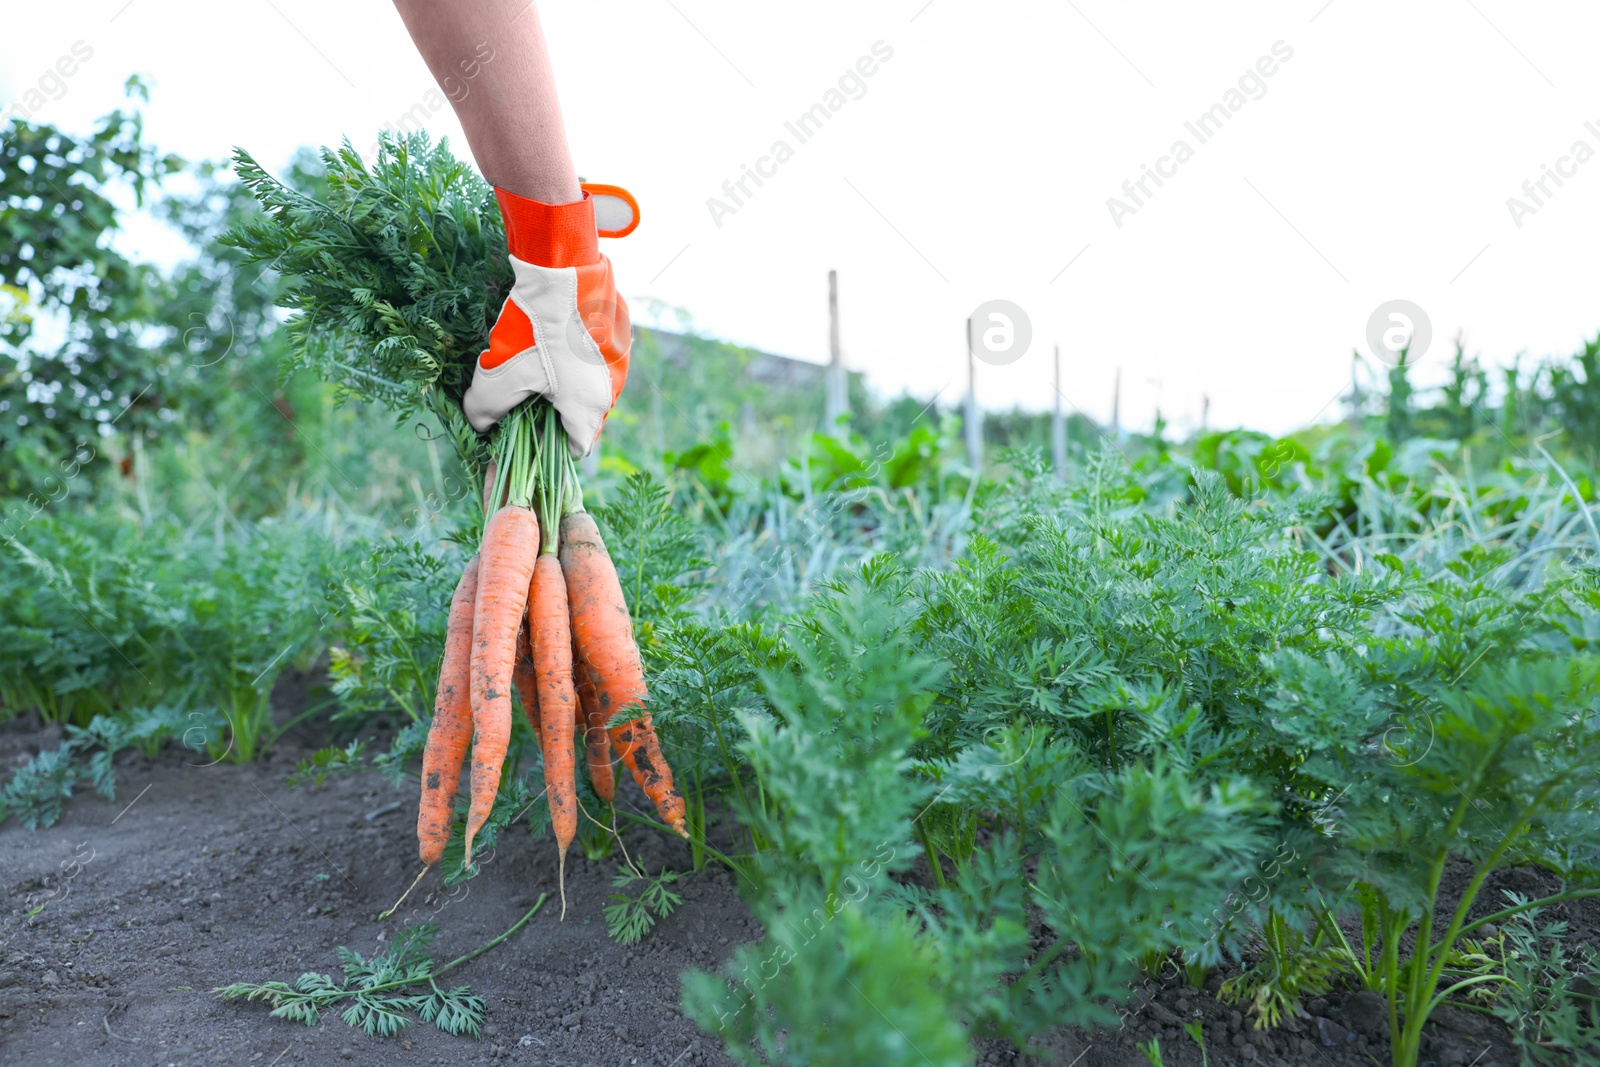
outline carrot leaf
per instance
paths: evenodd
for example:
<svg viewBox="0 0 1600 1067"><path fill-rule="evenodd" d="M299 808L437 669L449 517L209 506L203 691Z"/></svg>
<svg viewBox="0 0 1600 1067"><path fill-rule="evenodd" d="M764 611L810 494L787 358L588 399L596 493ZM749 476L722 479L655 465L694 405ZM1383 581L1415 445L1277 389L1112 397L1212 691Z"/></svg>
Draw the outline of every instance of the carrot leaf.
<svg viewBox="0 0 1600 1067"><path fill-rule="evenodd" d="M643 883L636 895L615 892L610 898L617 903L607 905L604 910L609 936L621 944L629 946L637 945L659 920L668 917L682 901L681 896L666 888L680 877L678 872L664 870L656 877L644 877L629 871L623 871L614 876L612 883L614 889L624 889L637 882Z"/></svg>
<svg viewBox="0 0 1600 1067"><path fill-rule="evenodd" d="M303 973L292 986L283 982L237 983L212 990L224 1000L267 1001L273 1005L271 1016L316 1027L325 1013L343 1007L339 1015L347 1025L375 1037L391 1037L412 1024L412 1015L453 1035L480 1036L488 1005L466 985L443 988L437 982L443 975L503 942L530 920L545 901L542 895L530 910L502 934L478 948L439 967L428 950L439 929L429 922L400 928L386 949L369 958L343 946L337 948L344 974L342 982L316 972Z"/></svg>

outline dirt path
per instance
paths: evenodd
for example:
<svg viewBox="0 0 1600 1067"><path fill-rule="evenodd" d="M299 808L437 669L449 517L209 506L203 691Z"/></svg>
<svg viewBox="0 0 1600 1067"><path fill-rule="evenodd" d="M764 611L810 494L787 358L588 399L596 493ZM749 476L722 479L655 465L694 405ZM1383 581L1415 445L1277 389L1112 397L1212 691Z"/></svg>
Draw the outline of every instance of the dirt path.
<svg viewBox="0 0 1600 1067"><path fill-rule="evenodd" d="M710 869L677 882L685 903L634 950L609 940L602 915L616 863L587 861L576 846L568 861L568 917L560 922L553 846L516 828L479 876L447 896L431 874L407 905L408 917L440 925L434 956L442 964L509 928L543 891L552 899L514 938L451 974L489 1002L484 1040L450 1037L429 1024L412 1026L397 1040L371 1039L329 1014L314 1028L269 1018L265 1006L220 1002L208 990L235 981L294 980L303 970L337 972L336 945L371 955L399 925L374 921L416 872L413 804L369 771L331 778L319 789L284 784L297 752L251 766L194 767L173 752L151 763L135 755L120 769L115 803L87 793L74 798L56 827L31 833L10 822L0 833L0 878L10 914L0 935L0 1063L31 1065L394 1064L397 1058L427 1064L698 1065L731 1062L680 1013L677 972L689 966L713 967L740 941L758 936L726 873ZM688 848L637 828L623 837L637 862L688 870Z"/></svg>
<svg viewBox="0 0 1600 1067"><path fill-rule="evenodd" d="M304 751L284 750L257 765L198 767L171 749L153 762L130 752L120 761L116 802L81 793L53 829L31 833L10 822L0 832L0 883L8 916L0 932L0 1063L43 1067L334 1064L517 1064L532 1067L698 1067L732 1062L680 1012L678 974L691 967L711 968L759 931L720 867L686 875L675 885L685 902L635 949L609 940L602 915L616 861L589 862L575 846L568 863L569 914L560 922L553 845L516 825L476 879L449 891L430 875L398 920L375 921L415 873L414 798L369 770L330 777L322 787L288 787L285 779ZM1387 1062L1386 1017L1372 994L1336 993L1307 1002L1314 1019L1266 1033L1213 995L1224 975L1215 972L1201 991L1174 975L1138 987L1122 1029L1094 1034L1060 1028L1037 1039L1035 1060L998 1041L977 1041L977 1065L1148 1067L1137 1045L1158 1037L1168 1067L1203 1063L1182 1023L1203 1022L1208 1064L1218 1067L1354 1067ZM543 892L551 895L544 908L510 940L450 975L488 1001L484 1039L448 1036L429 1024L415 1024L395 1039L371 1039L330 1013L314 1028L269 1018L266 1006L220 1002L209 990L236 981L294 980L305 969L335 974L339 944L371 956L403 921L432 921L442 928L433 952L441 963L479 946L514 923ZM1444 1067L1513 1067L1518 1061L1498 1020L1445 1008L1430 1032L1422 1063ZM689 870L688 846L636 827L623 833L634 860L650 869ZM1497 873L1479 911L1490 911L1501 887L1538 895L1555 887L1542 872L1516 870ZM1600 942L1600 901L1555 912L1572 923L1573 942ZM0 767L47 740L14 722L0 729Z"/></svg>

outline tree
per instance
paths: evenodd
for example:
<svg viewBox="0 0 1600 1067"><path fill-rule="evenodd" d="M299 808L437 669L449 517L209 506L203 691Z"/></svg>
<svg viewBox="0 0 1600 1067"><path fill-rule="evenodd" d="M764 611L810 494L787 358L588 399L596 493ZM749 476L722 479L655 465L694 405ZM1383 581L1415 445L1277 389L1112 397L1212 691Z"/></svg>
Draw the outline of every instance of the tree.
<svg viewBox="0 0 1600 1067"><path fill-rule="evenodd" d="M133 262L111 247L110 237L118 228L118 210L107 194L115 183L125 184L142 206L148 187L183 166L177 156L161 156L144 143L140 113L118 109L105 116L89 136L75 136L52 125L13 121L0 144L0 343L0 493L23 493L98 456L100 440L114 423L122 431L147 432L160 425L178 384L170 341L175 331L162 315L171 298L169 281L152 265ZM129 96L145 94L137 79L129 79Z"/></svg>

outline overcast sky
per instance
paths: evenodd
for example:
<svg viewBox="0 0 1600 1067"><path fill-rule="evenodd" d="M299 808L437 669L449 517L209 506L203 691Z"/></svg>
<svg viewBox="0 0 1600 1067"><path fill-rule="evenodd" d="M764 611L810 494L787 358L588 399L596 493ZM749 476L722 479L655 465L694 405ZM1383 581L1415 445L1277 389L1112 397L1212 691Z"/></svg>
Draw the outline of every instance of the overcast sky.
<svg viewBox="0 0 1600 1067"><path fill-rule="evenodd" d="M625 185L642 201L644 224L628 239L607 243L623 292L641 313L649 299L687 310L699 331L818 362L827 359L826 271L839 270L844 358L881 390L955 399L966 389L965 318L986 300L1009 300L1029 316L1033 342L1016 362L979 365L978 394L986 407L1051 403L1051 344L1061 344L1066 402L1099 419L1108 416L1115 368L1122 367L1124 424L1147 427L1157 406L1179 430L1195 426L1207 394L1212 422L1280 431L1333 416L1374 310L1397 298L1423 309L1433 333L1418 376L1438 372L1458 332L1489 363L1572 352L1599 329L1600 73L1591 57L1600 24L1596 5L1471 0L1407 3L1348 0L1226 4L916 0L778 5L696 0L541 3L577 164L585 179ZM85 3L8 5L0 48L0 106L48 97L34 117L79 129L119 102L123 78L137 71L153 85L146 127L160 147L195 158L221 158L237 143L275 169L300 145L373 141L377 129L427 101L434 84L390 5L376 0L242 0L226 4L148 0L91 0ZM467 150L448 105L430 116L429 129ZM803 142L787 125L818 103L829 115ZM733 201L722 188L759 163L768 175ZM50 71L76 46L93 54L59 82ZM141 230L129 238L161 255L160 240ZM526 4L505 0L508 20Z"/></svg>

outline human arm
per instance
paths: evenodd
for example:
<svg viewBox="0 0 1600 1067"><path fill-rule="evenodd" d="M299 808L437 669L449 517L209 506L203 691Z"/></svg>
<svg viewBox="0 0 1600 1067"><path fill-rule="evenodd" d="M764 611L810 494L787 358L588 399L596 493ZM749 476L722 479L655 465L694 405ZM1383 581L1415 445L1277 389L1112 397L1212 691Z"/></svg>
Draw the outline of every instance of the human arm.
<svg viewBox="0 0 1600 1067"><path fill-rule="evenodd" d="M396 7L424 61L454 106L469 145L484 177L495 187L546 204L567 204L583 199L569 148L551 63L539 15L534 5L516 0L395 0ZM492 58L483 60L485 47Z"/></svg>

